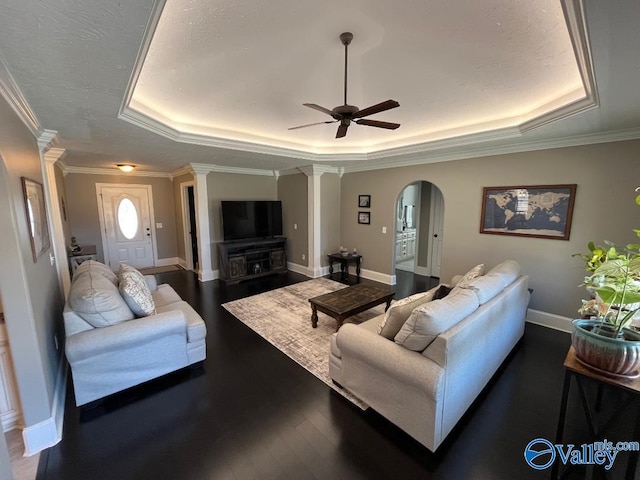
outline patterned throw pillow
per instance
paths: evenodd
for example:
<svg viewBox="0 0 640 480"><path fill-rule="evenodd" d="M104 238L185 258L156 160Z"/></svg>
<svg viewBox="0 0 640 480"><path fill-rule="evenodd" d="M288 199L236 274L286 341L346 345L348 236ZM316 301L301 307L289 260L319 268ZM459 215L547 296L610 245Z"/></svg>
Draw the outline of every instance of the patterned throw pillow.
<svg viewBox="0 0 640 480"><path fill-rule="evenodd" d="M393 340L404 323L411 314L414 309L432 300L435 292L439 289L435 287L428 291L417 293L394 302L386 312L384 317L378 327L377 333L388 339Z"/></svg>
<svg viewBox="0 0 640 480"><path fill-rule="evenodd" d="M155 304L150 290L142 274L134 268L127 265L122 264L118 273L119 281L119 291L125 301L133 313L138 317L143 317L155 313Z"/></svg>
<svg viewBox="0 0 640 480"><path fill-rule="evenodd" d="M479 264L470 270L460 279L456 285L458 287L462 287L468 284L472 280L480 276L484 275L485 269L485 264Z"/></svg>

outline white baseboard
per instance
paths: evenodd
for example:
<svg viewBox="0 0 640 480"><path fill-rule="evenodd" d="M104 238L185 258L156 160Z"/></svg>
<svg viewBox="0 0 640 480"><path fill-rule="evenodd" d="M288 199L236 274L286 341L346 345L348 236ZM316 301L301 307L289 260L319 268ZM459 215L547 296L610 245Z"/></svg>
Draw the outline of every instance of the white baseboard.
<svg viewBox="0 0 640 480"><path fill-rule="evenodd" d="M312 278L308 267L290 262L287 262L287 269L290 271L304 275L309 277Z"/></svg>
<svg viewBox="0 0 640 480"><path fill-rule="evenodd" d="M178 257L168 257L170 258L157 259L154 266L159 267L173 265L179 264L181 259Z"/></svg>
<svg viewBox="0 0 640 480"><path fill-rule="evenodd" d="M177 261L178 259L177 264L184 268L186 271L187 267L187 263L186 260L179 257L178 256Z"/></svg>
<svg viewBox="0 0 640 480"><path fill-rule="evenodd" d="M396 281L395 275L390 275L365 269L361 269L361 274L360 272L361 277L390 285L395 285ZM355 268L352 274L355 275Z"/></svg>
<svg viewBox="0 0 640 480"><path fill-rule="evenodd" d="M37 424L31 426L25 427L22 433L25 447L25 451L24 456L31 456L36 454L47 448L55 445L61 441L62 437L64 418L64 413L66 394L66 388L68 369L66 358L62 355L59 363L59 367L57 375L51 414L49 418Z"/></svg>
<svg viewBox="0 0 640 480"><path fill-rule="evenodd" d="M572 319L565 317L541 311L530 309L528 308L526 320L527 322L543 326L571 334L572 328Z"/></svg>
<svg viewBox="0 0 640 480"><path fill-rule="evenodd" d="M200 282L204 282L214 280L220 278L219 274L219 270L214 270L208 269L206 270L199 270L198 273L198 278Z"/></svg>

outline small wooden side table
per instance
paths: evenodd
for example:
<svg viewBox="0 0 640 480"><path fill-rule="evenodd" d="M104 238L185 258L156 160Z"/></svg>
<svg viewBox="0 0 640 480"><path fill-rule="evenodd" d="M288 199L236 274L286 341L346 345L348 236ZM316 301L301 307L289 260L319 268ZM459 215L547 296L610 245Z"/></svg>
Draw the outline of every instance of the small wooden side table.
<svg viewBox="0 0 640 480"><path fill-rule="evenodd" d="M333 273L333 263L340 263L341 273L341 280L346 280L348 273L348 265L351 263L355 263L356 267L356 274L358 284L360 279L360 266L362 259L361 255L349 253L348 255L344 256L339 253L332 253L328 254L329 266L329 274L332 275Z"/></svg>
<svg viewBox="0 0 640 480"><path fill-rule="evenodd" d="M626 411L633 402L640 403L640 378L630 378L601 374L582 364L576 357L574 348L570 347L564 362L565 374L560 411L557 428L555 443L562 444L568 401L572 379L575 379L591 437L593 441L602 441L606 429L618 418L619 414ZM583 383L584 378L593 380L598 383L597 394L595 405L597 410L602 400L603 391L604 387L612 388L618 391L625 391L630 394L625 404L625 408L621 408L612 418L608 418L605 424L599 429L596 420L596 412L591 407ZM636 479L636 472L639 451L630 451L629 455L625 479L630 480ZM639 406L632 439L614 439L617 441L640 441L640 406ZM551 476L552 480L558 479L558 473L560 465L560 459L556 459L552 467Z"/></svg>

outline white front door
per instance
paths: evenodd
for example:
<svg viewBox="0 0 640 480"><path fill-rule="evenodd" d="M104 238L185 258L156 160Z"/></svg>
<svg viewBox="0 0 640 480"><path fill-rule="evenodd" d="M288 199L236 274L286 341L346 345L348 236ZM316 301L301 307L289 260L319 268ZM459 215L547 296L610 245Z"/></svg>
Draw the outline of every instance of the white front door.
<svg viewBox="0 0 640 480"><path fill-rule="evenodd" d="M121 262L137 268L151 267L155 265L153 252L151 211L150 209L151 187L146 185L136 186L109 185L103 184L97 186L100 209L100 217L103 239L105 262L116 272Z"/></svg>

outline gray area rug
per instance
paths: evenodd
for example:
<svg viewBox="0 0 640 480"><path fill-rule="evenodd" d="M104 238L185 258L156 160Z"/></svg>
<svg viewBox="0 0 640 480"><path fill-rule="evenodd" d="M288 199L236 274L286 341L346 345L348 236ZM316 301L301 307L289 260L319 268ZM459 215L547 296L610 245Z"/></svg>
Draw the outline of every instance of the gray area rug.
<svg viewBox="0 0 640 480"><path fill-rule="evenodd" d="M303 282L257 295L223 304L224 308L280 350L339 393L361 408L366 409L367 405L352 395L333 384L329 376L329 353L331 336L335 333L336 320L318 311L318 326L314 329L311 325L311 307L307 299L344 288L346 285L324 278L320 278ZM384 304L350 318L345 323L359 323L384 313Z"/></svg>

